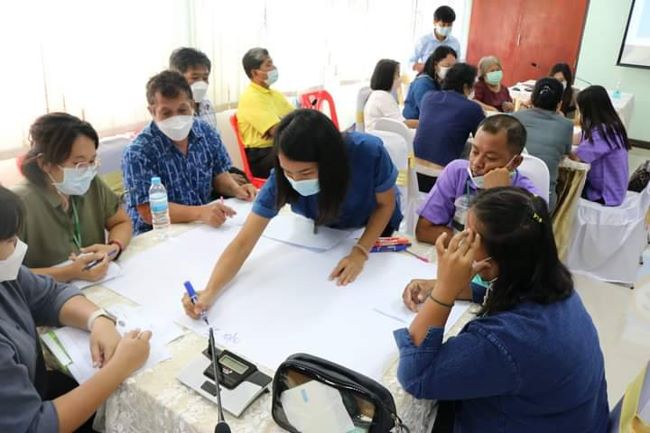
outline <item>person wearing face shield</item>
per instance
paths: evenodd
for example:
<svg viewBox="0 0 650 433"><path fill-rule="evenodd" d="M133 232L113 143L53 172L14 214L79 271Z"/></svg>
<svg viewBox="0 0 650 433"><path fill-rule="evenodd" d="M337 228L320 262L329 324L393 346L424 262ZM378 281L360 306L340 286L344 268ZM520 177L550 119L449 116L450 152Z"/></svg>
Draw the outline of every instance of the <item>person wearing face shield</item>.
<svg viewBox="0 0 650 433"><path fill-rule="evenodd" d="M253 176L260 178L267 178L274 164L273 141L277 127L282 119L296 108L289 102L283 94L270 87L277 82L279 75L278 70L269 54L267 49L256 47L247 51L243 57L242 62L244 71L250 80L250 84L240 96L237 111L238 128L244 144L247 157Z"/></svg>
<svg viewBox="0 0 650 433"><path fill-rule="evenodd" d="M179 72L167 70L153 76L147 83L146 95L152 120L125 150L122 160L122 168L126 193L127 211L133 223L135 234L151 230L151 214L149 206L149 190L152 177L159 177L167 190L171 223L201 222L214 227L220 227L235 212L229 207L214 201L221 196L235 197L243 200L252 201L256 194L255 188L250 184L239 185L228 171L231 166L231 160L219 135L209 124L194 116L194 103L191 89L186 80Z"/></svg>
<svg viewBox="0 0 650 433"><path fill-rule="evenodd" d="M517 186L535 194L540 193L529 179L522 175L517 169L523 159L521 155L526 142L526 130L519 120L509 115L501 114L485 118L480 124L469 154L469 160L457 159L447 165L429 193L424 203L417 211L419 216L416 228L416 237L418 241L434 244L440 235L446 232L448 240L455 231L464 231L470 200L481 190L504 186Z"/></svg>
<svg viewBox="0 0 650 433"><path fill-rule="evenodd" d="M390 236L399 226L402 219L398 189L395 184L398 173L380 139L372 135L354 132L342 134L325 114L313 109L299 109L285 117L278 126L274 144L276 154L274 170L261 190L243 227L218 259L206 288L200 292L195 306L187 296L182 300L186 313L195 319L213 304L223 289L235 276L250 254L269 223L286 203L294 212L313 221L314 233L322 226L340 229L365 228L359 240L337 264L333 263L329 279L342 286L352 283L362 271L367 260L371 259L369 251L379 236ZM277 272L288 272L285 268Z"/></svg>
<svg viewBox="0 0 650 433"><path fill-rule="evenodd" d="M128 215L120 206L119 198L97 175L98 160L97 153L99 142L98 134L91 124L67 113L51 113L38 118L30 128L30 148L20 165L25 179L13 188L25 204L26 216L19 234L20 238L31 246L25 257L24 264L37 273L49 275L62 282L78 279L98 282L107 272L110 261L115 260L128 245L131 238L132 227ZM99 260L98 264L87 270L87 265ZM71 259L68 265L56 266Z"/></svg>
<svg viewBox="0 0 650 433"><path fill-rule="evenodd" d="M208 96L209 80L211 69L211 62L207 55L197 49L186 47L182 47L173 51L169 59L169 69L174 70L182 74L189 84L192 91L192 98L195 105L194 110L195 116L201 119L214 128L217 133L219 133L216 116L216 112L212 102ZM239 185L250 183L244 172L233 166L228 170Z"/></svg>
<svg viewBox="0 0 650 433"><path fill-rule="evenodd" d="M419 73L424 70L425 62L430 55L440 46L447 46L452 48L455 52L457 58L461 58L460 44L457 38L451 35L452 27L456 19L456 15L453 9L448 6L441 6L434 11L433 22L434 28L432 32L428 33L420 38L416 44L414 51L410 59L410 63L413 70Z"/></svg>
<svg viewBox="0 0 650 433"><path fill-rule="evenodd" d="M21 199L13 192L0 185L0 431L33 433L58 432L94 432L92 417L97 408L117 389L119 385L145 362L148 356L151 332L130 332L121 338L115 326L115 318L85 298L75 286L58 282L50 277L35 274L21 264L31 248L19 237L20 227L27 222L27 212ZM99 368L93 376L81 386L73 379L57 370L47 371L37 330L38 326L68 326L90 331L90 357L95 368Z"/></svg>
<svg viewBox="0 0 650 433"><path fill-rule="evenodd" d="M418 312L410 326L393 332L400 354L397 378L405 391L418 399L437 400L439 404L434 432L498 432L508 433L585 432L604 433L608 431L609 409L603 355L596 329L589 314L575 290L570 271L559 260L550 217L545 200L517 187L498 187L482 191L473 201L468 212L466 229L453 236L445 233L436 241L437 261L436 280L414 280L405 289L403 299L407 307ZM443 342L444 328L455 301L463 299L483 305L477 317L466 325L458 335Z"/></svg>

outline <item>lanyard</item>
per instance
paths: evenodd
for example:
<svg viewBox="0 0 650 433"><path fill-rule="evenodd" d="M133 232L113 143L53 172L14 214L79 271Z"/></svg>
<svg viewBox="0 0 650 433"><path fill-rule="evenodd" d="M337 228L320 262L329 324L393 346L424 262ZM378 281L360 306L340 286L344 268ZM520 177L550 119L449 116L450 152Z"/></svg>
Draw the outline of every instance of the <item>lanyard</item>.
<svg viewBox="0 0 650 433"><path fill-rule="evenodd" d="M72 210L73 228L73 241L77 249L77 250L81 250L82 246L81 231L80 223L76 206L75 201L71 196L70 198L70 202Z"/></svg>

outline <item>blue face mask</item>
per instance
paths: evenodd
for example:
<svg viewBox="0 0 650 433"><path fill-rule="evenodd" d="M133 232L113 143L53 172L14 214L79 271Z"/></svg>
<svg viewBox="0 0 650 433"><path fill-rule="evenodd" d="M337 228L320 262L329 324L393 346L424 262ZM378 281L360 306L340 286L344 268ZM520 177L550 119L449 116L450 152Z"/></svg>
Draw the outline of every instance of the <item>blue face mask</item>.
<svg viewBox="0 0 650 433"><path fill-rule="evenodd" d="M302 181L296 181L287 176L285 176L291 185L294 190L298 192L302 196L311 196L319 193L320 189L319 182L318 178L301 180Z"/></svg>
<svg viewBox="0 0 650 433"><path fill-rule="evenodd" d="M279 76L279 74L277 68L275 68L267 72L267 78L264 82L269 86L273 85L278 80Z"/></svg>

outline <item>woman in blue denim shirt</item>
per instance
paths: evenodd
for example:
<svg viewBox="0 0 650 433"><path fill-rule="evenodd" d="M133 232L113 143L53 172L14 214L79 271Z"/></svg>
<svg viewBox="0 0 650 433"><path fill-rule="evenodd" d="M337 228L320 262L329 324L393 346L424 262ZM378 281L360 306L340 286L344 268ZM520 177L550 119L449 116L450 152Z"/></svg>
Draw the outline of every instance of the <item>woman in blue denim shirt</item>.
<svg viewBox="0 0 650 433"><path fill-rule="evenodd" d="M407 306L420 310L409 329L396 330L395 336L400 352L398 378L405 390L417 398L453 401L453 432L468 432L541 432L603 433L607 430L608 408L603 358L596 330L573 285L570 273L558 259L550 218L544 200L518 188L506 187L486 190L476 198L468 213L467 230L453 237L445 249L445 238L440 237L436 244L438 259L437 281L414 280L405 290L404 298ZM444 326L454 300L470 297L484 305L478 319L469 323L458 336L442 342Z"/></svg>

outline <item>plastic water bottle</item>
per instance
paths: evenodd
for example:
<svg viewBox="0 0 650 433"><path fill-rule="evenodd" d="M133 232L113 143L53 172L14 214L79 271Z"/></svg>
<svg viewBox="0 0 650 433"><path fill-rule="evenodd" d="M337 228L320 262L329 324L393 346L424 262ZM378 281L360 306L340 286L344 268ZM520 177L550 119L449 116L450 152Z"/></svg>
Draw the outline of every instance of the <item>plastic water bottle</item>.
<svg viewBox="0 0 650 433"><path fill-rule="evenodd" d="M616 85L616 87L612 95L614 99L620 99L621 97L621 91L620 89L621 85L621 81L619 80Z"/></svg>
<svg viewBox="0 0 650 433"><path fill-rule="evenodd" d="M167 192L159 177L152 177L149 192L149 202L152 219L153 230L158 233L158 237L161 239L165 238L170 225L169 209Z"/></svg>

